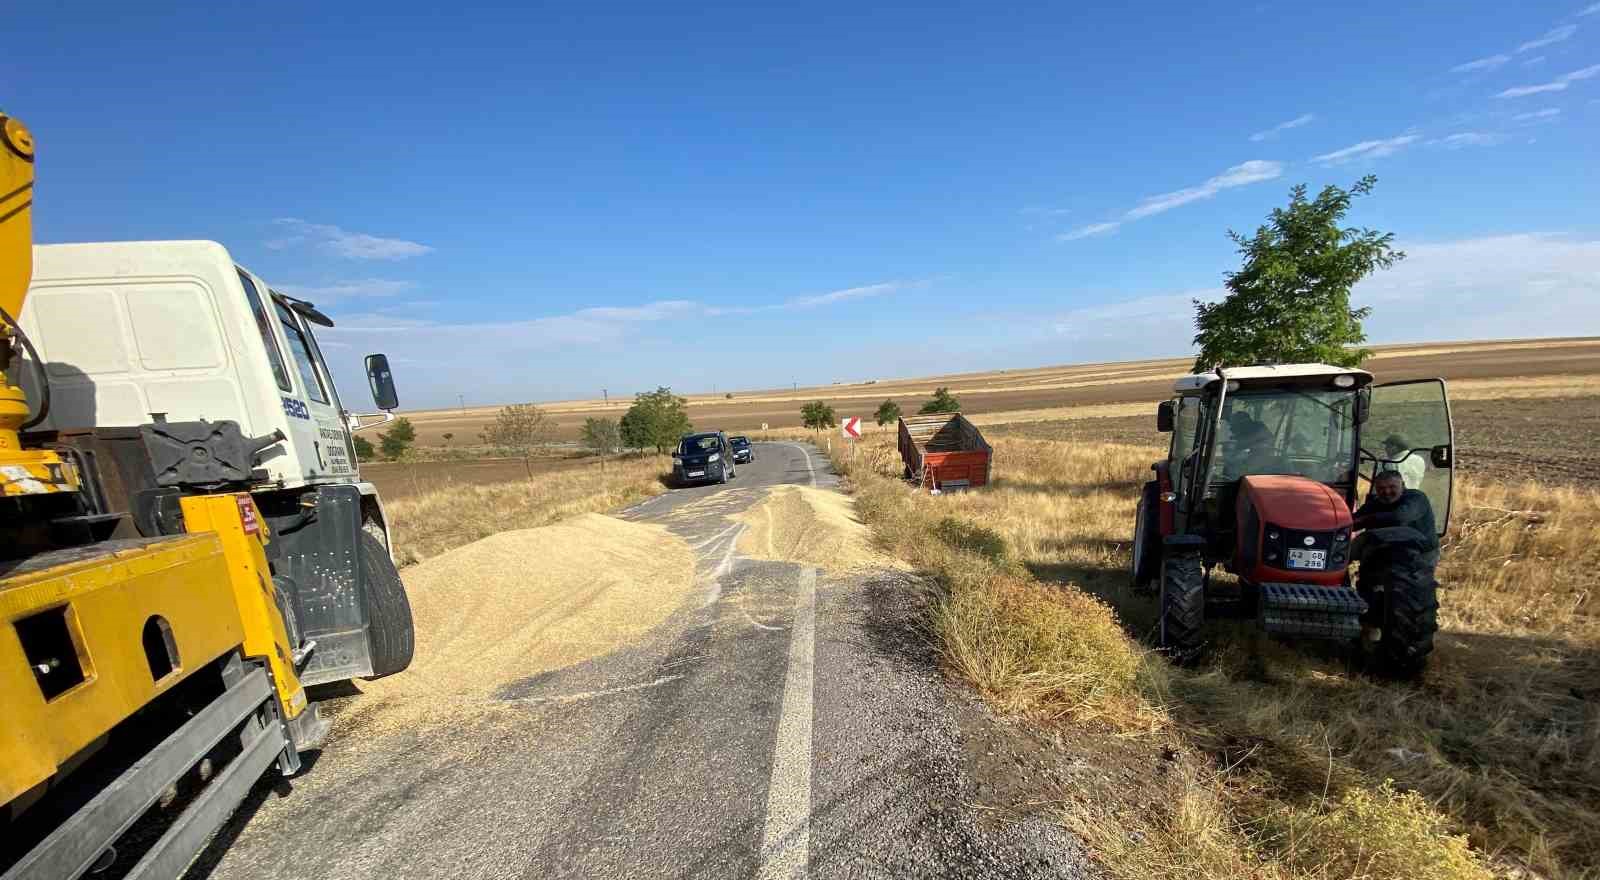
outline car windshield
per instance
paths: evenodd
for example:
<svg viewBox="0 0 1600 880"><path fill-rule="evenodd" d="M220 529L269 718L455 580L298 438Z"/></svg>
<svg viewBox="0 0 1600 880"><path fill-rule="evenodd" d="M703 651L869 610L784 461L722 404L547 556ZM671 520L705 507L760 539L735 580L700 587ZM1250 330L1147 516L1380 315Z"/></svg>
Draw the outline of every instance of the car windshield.
<svg viewBox="0 0 1600 880"><path fill-rule="evenodd" d="M1354 392L1345 390L1280 388L1261 390L1246 390L1227 396L1218 432L1216 464L1212 471L1212 482L1230 482L1246 475L1282 474L1303 476L1333 485L1348 484L1354 477Z"/></svg>
<svg viewBox="0 0 1600 880"><path fill-rule="evenodd" d="M743 448L749 446L749 440L746 438L741 436L738 436L730 438L730 445L735 448Z"/></svg>
<svg viewBox="0 0 1600 880"><path fill-rule="evenodd" d="M681 441L680 450L681 454L693 454L713 451L719 447L717 435L697 435L685 438Z"/></svg>

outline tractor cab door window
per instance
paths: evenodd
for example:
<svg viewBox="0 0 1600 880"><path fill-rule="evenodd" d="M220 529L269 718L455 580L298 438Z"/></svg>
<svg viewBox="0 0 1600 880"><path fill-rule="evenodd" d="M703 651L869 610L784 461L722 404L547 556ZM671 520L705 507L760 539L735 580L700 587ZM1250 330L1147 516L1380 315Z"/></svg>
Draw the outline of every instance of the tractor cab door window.
<svg viewBox="0 0 1600 880"><path fill-rule="evenodd" d="M273 302L292 356L308 397L317 403L327 405L330 401L325 384L315 364L310 343L297 315L276 298Z"/></svg>
<svg viewBox="0 0 1600 880"><path fill-rule="evenodd" d="M1438 378L1372 386L1368 419L1361 429L1362 477L1370 481L1376 471L1394 470L1401 473L1407 489L1420 489L1430 500L1439 537L1447 531L1453 493L1454 458L1453 425L1445 382Z"/></svg>
<svg viewBox="0 0 1600 880"><path fill-rule="evenodd" d="M1199 398L1194 396L1181 396L1175 401L1173 427L1168 463L1170 476L1176 493L1182 494L1187 481L1183 466L1194 450L1202 406Z"/></svg>

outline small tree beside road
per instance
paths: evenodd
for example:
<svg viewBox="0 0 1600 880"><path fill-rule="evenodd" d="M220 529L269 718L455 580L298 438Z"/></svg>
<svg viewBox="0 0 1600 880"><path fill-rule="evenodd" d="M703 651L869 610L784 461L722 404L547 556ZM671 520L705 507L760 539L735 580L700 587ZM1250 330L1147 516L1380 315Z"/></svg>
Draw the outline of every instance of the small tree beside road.
<svg viewBox="0 0 1600 880"><path fill-rule="evenodd" d="M636 448L654 447L661 455L675 445L681 436L693 430L686 411L687 400L673 394L669 387L663 386L652 392L639 393L619 424L619 433L623 445Z"/></svg>
<svg viewBox="0 0 1600 880"><path fill-rule="evenodd" d="M582 440L587 447L601 456L613 454L620 448L621 440L619 424L616 420L600 418L587 418L582 429Z"/></svg>
<svg viewBox="0 0 1600 880"><path fill-rule="evenodd" d="M375 448L371 441L359 435L355 435L352 439L352 444L358 461L370 461L376 458L377 453Z"/></svg>
<svg viewBox="0 0 1600 880"><path fill-rule="evenodd" d="M1321 362L1343 367L1358 367L1371 353L1360 345L1366 340L1362 324L1371 309L1350 307L1350 291L1356 283L1379 269L1387 269L1406 255L1392 247L1394 235L1364 228L1339 227L1354 198L1371 194L1377 179L1368 174L1348 190L1327 185L1314 200L1308 200L1305 185L1293 187L1288 207L1274 209L1267 221L1249 238L1232 231L1228 232L1244 259L1240 269L1225 276L1229 294L1219 303L1196 302L1196 345L1201 348L1193 369L1197 371L1255 363Z"/></svg>
<svg viewBox="0 0 1600 880"><path fill-rule="evenodd" d="M932 398L919 409L919 414L952 413L957 412L961 409L959 402L950 392L948 386L937 388Z"/></svg>
<svg viewBox="0 0 1600 880"><path fill-rule="evenodd" d="M874 417L877 425L881 427L898 421L902 414L899 405L891 399L887 399L878 406Z"/></svg>
<svg viewBox="0 0 1600 880"><path fill-rule="evenodd" d="M802 408L801 413L803 425L807 428L815 430L836 426L836 418L833 408L822 401L818 400L805 404Z"/></svg>
<svg viewBox="0 0 1600 880"><path fill-rule="evenodd" d="M532 476L531 459L535 449L548 443L555 429L555 423L538 407L532 404L517 404L503 407L497 414L495 421L488 426L484 433L486 441L492 445L509 448L516 451L524 461L528 476Z"/></svg>
<svg viewBox="0 0 1600 880"><path fill-rule="evenodd" d="M390 431L379 433L380 447L385 458L392 460L400 460L415 439L415 431L413 426L406 417L399 417L392 424Z"/></svg>

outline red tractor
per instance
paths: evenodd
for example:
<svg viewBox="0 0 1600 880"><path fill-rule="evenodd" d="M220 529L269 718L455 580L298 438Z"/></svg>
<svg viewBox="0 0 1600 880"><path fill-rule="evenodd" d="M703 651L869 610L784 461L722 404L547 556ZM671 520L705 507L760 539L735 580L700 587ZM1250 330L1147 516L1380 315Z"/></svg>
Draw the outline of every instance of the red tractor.
<svg viewBox="0 0 1600 880"><path fill-rule="evenodd" d="M1157 477L1145 485L1137 511L1132 566L1135 587L1159 592L1158 645L1182 662L1202 654L1207 608L1254 616L1267 633L1368 643L1381 671L1414 676L1424 665L1436 631L1435 541L1447 529L1453 483L1453 432L1445 383L1438 378L1373 386L1371 373L1321 364L1297 364L1220 369L1178 378L1173 399L1160 403L1157 428L1172 435L1168 458L1152 465ZM1369 482L1379 470L1399 470L1408 487L1426 493L1435 518L1436 534L1425 538L1410 528L1371 529L1363 540L1363 562L1352 580L1353 513L1363 480ZM1211 588L1211 572L1217 565L1236 576L1239 589Z"/></svg>

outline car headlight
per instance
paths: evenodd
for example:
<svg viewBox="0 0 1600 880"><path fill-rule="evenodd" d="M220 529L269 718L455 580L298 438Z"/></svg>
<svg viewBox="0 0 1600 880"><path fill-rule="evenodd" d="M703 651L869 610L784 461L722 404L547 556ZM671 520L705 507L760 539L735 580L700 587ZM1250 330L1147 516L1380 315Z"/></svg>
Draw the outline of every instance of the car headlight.
<svg viewBox="0 0 1600 880"><path fill-rule="evenodd" d="M671 457L675 466L682 466L683 462L683 457L675 455Z"/></svg>
<svg viewBox="0 0 1600 880"><path fill-rule="evenodd" d="M707 459L708 463L711 462L716 462L720 460L720 456L718 453L714 453L709 455Z"/></svg>

